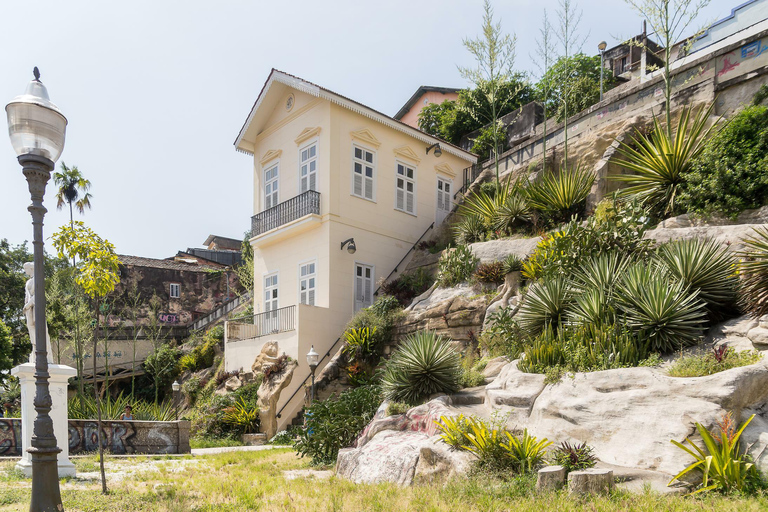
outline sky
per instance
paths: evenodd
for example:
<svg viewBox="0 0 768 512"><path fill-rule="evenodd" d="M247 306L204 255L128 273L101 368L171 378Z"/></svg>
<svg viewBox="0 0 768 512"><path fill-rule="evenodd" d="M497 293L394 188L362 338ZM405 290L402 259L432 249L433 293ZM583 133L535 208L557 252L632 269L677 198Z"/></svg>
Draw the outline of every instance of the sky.
<svg viewBox="0 0 768 512"><path fill-rule="evenodd" d="M231 0L206 1L134 0L130 2L4 0L0 1L0 102L5 104L24 91L36 65L52 99L68 119L66 146L59 161L78 168L92 183L92 209L76 217L114 244L118 253L165 259L189 247L200 247L210 233L241 239L250 224L252 212L252 157L235 152L233 143L272 67L313 82L393 116L420 85L467 87L456 68L475 64L461 41L479 35L482 18L482 0L361 0L289 1ZM28 188L7 137L0 137L0 235L16 245L32 238ZM579 30L585 39L583 52L596 55L598 42L605 39L610 47L641 31L642 19L621 0L584 0L576 3L583 11ZM515 68L534 73L532 60L544 9L554 18L559 0L493 0L495 15L504 32L517 36ZM50 181L46 196L45 249L53 252L50 235L70 218L67 210L56 211L55 188ZM700 13L697 25L721 19L744 0L714 0Z"/></svg>

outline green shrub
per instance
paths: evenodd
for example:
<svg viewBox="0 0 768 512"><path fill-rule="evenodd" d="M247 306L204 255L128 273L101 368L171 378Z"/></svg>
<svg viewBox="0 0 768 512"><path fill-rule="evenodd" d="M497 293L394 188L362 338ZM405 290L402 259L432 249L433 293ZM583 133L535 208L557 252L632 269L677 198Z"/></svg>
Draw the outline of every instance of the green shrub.
<svg viewBox="0 0 768 512"><path fill-rule="evenodd" d="M570 304L571 298L571 290L568 281L562 277L556 277L538 281L530 286L517 315L517 321L521 329L529 336L537 336L549 326L556 331L561 322L565 317L565 313Z"/></svg>
<svg viewBox="0 0 768 512"><path fill-rule="evenodd" d="M192 376L183 383L182 387L182 391L188 398L190 403L194 404L197 399L198 395L202 388L202 382L200 378L196 376Z"/></svg>
<svg viewBox="0 0 768 512"><path fill-rule="evenodd" d="M488 353L491 357L506 356L516 360L522 350L522 331L512 315L512 307L502 307L489 316L490 327L482 332L480 337L479 342L485 353Z"/></svg>
<svg viewBox="0 0 768 512"><path fill-rule="evenodd" d="M175 409L171 402L156 403L134 399L122 393L115 398L108 396L100 401L102 420L118 420L123 413L126 406L131 405L134 419L144 421L173 421L175 417ZM84 396L75 395L68 399L68 419L89 419L93 420L97 418L97 406L95 397L89 394Z"/></svg>
<svg viewBox="0 0 768 512"><path fill-rule="evenodd" d="M482 217L478 215L463 215L451 227L451 233L457 244L466 245L486 240L488 228L483 221Z"/></svg>
<svg viewBox="0 0 768 512"><path fill-rule="evenodd" d="M495 262L478 265L474 275L476 280L482 283L487 283L494 284L504 282L505 275L503 262Z"/></svg>
<svg viewBox="0 0 768 512"><path fill-rule="evenodd" d="M383 295L376 300L368 309L372 314L380 316L385 315L391 312L398 310L401 306L397 298L387 295Z"/></svg>
<svg viewBox="0 0 768 512"><path fill-rule="evenodd" d="M502 262L503 266L503 271L505 275L514 272L520 272L523 268L523 264L521 259L517 255L513 254L509 254Z"/></svg>
<svg viewBox="0 0 768 512"><path fill-rule="evenodd" d="M478 264L479 260L472 252L468 246L460 245L454 249L450 249L443 253L438 263L438 281L441 286L450 287L469 280Z"/></svg>
<svg viewBox="0 0 768 512"><path fill-rule="evenodd" d="M768 313L768 228L754 228L754 234L744 240L745 250L738 255L742 258L739 266L739 270L742 277L739 300L741 307L756 319Z"/></svg>
<svg viewBox="0 0 768 512"><path fill-rule="evenodd" d="M641 339L649 339L652 350L665 353L696 344L703 334L706 317L705 304L698 299L698 291L688 289L684 283L674 280L657 268L641 264L636 264L628 267L617 287L618 305L625 322Z"/></svg>
<svg viewBox="0 0 768 512"><path fill-rule="evenodd" d="M462 447L478 457L478 466L493 471L504 471L511 470L525 473L534 471L543 463L547 447L552 443L545 438L540 440L530 435L525 428L521 437L515 436L509 432L498 427L495 423L491 423L472 417L469 421L469 431L464 434L468 443Z"/></svg>
<svg viewBox="0 0 768 512"><path fill-rule="evenodd" d="M459 386L462 388L470 388L479 386L485 383L485 376L479 371L473 368L462 368L459 379Z"/></svg>
<svg viewBox="0 0 768 512"><path fill-rule="evenodd" d="M350 329L344 332L345 344L342 350L350 363L369 363L378 357L377 348L374 344L375 341L374 336L376 332L376 328L363 327L358 329Z"/></svg>
<svg viewBox="0 0 768 512"><path fill-rule="evenodd" d="M435 280L432 275L423 268L420 268L413 272L407 272L402 274L397 278L382 285L380 290L386 295L395 297L401 306L407 306L411 302L413 298L421 294L431 287Z"/></svg>
<svg viewBox="0 0 768 512"><path fill-rule="evenodd" d="M461 414L457 416L451 417L441 416L439 421L434 421L440 433L440 438L453 449L459 449L469 444L469 440L466 435L471 431L472 425L472 419Z"/></svg>
<svg viewBox="0 0 768 512"><path fill-rule="evenodd" d="M233 405L225 409L222 420L225 424L230 425L237 434L246 434L253 433L257 431L260 423L259 408L249 403L242 397L239 397Z"/></svg>
<svg viewBox="0 0 768 512"><path fill-rule="evenodd" d="M345 328L345 331L357 330L363 328L369 328L371 333L371 343L377 350L384 345L391 343L393 329L395 324L403 314L402 309L398 306L394 308L390 299L383 297L375 302L371 307L360 310L349 322Z"/></svg>
<svg viewBox="0 0 768 512"><path fill-rule="evenodd" d="M343 392L338 398L332 397L328 399L314 402L305 412L306 428L302 430L295 444L296 449L302 457L307 456L311 457L313 465L328 464L334 464L340 449L351 445L374 416L382 400L380 389L376 386L366 386Z"/></svg>
<svg viewBox="0 0 768 512"><path fill-rule="evenodd" d="M260 387L261 379L259 379L257 374L254 382L246 383L236 390L234 391L233 396L235 400L243 399L247 405L255 407L258 403L258 391Z"/></svg>
<svg viewBox="0 0 768 512"><path fill-rule="evenodd" d="M386 411L387 416L395 415L399 415L407 413L412 407L411 405L403 402L393 402L388 403Z"/></svg>
<svg viewBox="0 0 768 512"><path fill-rule="evenodd" d="M717 317L723 317L735 304L738 279L735 272L737 262L735 257L724 247L712 240L689 239L674 241L661 245L656 254L657 262L672 276L690 289L698 292L699 299L705 303L710 314Z"/></svg>
<svg viewBox="0 0 768 512"><path fill-rule="evenodd" d="M577 444L571 444L567 442L563 442L553 450L552 459L554 463L564 467L567 473L580 470L592 468L596 465L597 461L592 448L585 443Z"/></svg>
<svg viewBox="0 0 768 512"><path fill-rule="evenodd" d="M671 480L670 484L687 474L693 472L699 473L702 479L701 483L693 494L716 490L726 494L735 491L749 493L755 492L758 488L763 486L759 473L747 454L741 452L740 437L744 430L754 418L754 414L749 417L738 430L731 416L728 412L719 425L719 438L699 423L694 424L704 443L700 448L687 437L686 440L693 450L688 448L676 440L670 440L673 444L694 458L695 462L679 473Z"/></svg>
<svg viewBox="0 0 768 512"><path fill-rule="evenodd" d="M680 196L680 210L694 212L706 215L717 213L734 218L745 209L757 208L768 203L768 108L764 106L751 106L744 109L730 119L720 132L715 135L706 145L701 153L683 175L684 183L683 190Z"/></svg>
<svg viewBox="0 0 768 512"><path fill-rule="evenodd" d="M673 362L668 371L669 375L673 377L696 377L709 375L733 368L750 365L761 361L762 357L759 352L751 351L744 351L740 352L723 347L724 351L716 349L711 352L709 352L681 357Z"/></svg>
<svg viewBox="0 0 768 512"><path fill-rule="evenodd" d="M583 213L586 200L595 179L594 173L586 167L577 166L571 169L564 167L557 173L551 171L543 172L541 176L526 187L525 191L530 207L537 210L552 223L557 223L569 220L573 215L579 215Z"/></svg>
<svg viewBox="0 0 768 512"><path fill-rule="evenodd" d="M450 393L457 390L460 370L460 358L447 340L431 331L421 331L408 336L387 361L382 381L382 390L386 399L416 404L434 393Z"/></svg>
<svg viewBox="0 0 768 512"><path fill-rule="evenodd" d="M612 179L628 183L628 187L619 192L624 196L631 196L639 199L661 215L666 216L671 214L679 207L679 197L687 175L694 161L703 150L705 141L716 125L706 128L714 103L708 108L701 107L691 121L692 108L684 108L672 137L655 116L653 129L649 135L638 133L632 144L623 143L618 150L624 158L615 163L636 173L611 176Z"/></svg>

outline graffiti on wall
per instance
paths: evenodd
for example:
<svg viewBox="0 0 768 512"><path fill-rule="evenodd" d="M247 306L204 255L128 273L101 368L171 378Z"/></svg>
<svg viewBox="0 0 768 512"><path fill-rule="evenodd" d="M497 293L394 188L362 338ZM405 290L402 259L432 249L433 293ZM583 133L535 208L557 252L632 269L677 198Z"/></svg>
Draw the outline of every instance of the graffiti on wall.
<svg viewBox="0 0 768 512"><path fill-rule="evenodd" d="M114 454L127 454L134 453L133 439L137 433L130 422L103 422L102 427L102 446ZM98 430L96 422L70 422L68 427L69 433L69 452L73 454L81 452L92 452L98 450Z"/></svg>
<svg viewBox="0 0 768 512"><path fill-rule="evenodd" d="M22 440L21 437L21 421L17 419L0 419L0 456L21 456L21 450Z"/></svg>
<svg viewBox="0 0 768 512"><path fill-rule="evenodd" d="M180 321L180 317L178 314L166 313L162 313L158 315L159 321L163 323L178 324Z"/></svg>

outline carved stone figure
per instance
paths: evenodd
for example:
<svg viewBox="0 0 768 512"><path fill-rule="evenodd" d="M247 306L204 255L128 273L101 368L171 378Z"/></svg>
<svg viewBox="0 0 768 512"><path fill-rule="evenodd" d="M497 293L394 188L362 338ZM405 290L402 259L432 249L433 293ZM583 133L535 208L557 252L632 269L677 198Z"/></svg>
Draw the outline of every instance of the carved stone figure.
<svg viewBox="0 0 768 512"><path fill-rule="evenodd" d="M35 286L34 279L34 263L28 262L23 265L24 272L31 278L26 282L25 291L25 304L23 310L25 314L31 343L33 344L33 349L29 357L29 363L35 364L36 360L35 355L36 340L35 309L35 295L34 290ZM47 329L47 325L44 326L46 338L47 360L49 364L53 364L52 351L50 337Z"/></svg>

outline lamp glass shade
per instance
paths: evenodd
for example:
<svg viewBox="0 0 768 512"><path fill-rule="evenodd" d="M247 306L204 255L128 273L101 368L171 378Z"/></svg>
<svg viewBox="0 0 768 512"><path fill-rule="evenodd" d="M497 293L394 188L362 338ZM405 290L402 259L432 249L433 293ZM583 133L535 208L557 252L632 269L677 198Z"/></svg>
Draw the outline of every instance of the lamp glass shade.
<svg viewBox="0 0 768 512"><path fill-rule="evenodd" d="M54 162L58 160L64 148L67 121L58 108L49 100L47 91L44 85L38 80L32 80L28 86L25 94L17 97L6 106L9 134L12 146L18 156L30 154L47 158Z"/></svg>
<svg viewBox="0 0 768 512"><path fill-rule="evenodd" d="M607 44L605 41L601 41L598 45L598 49L601 51L605 50L607 46Z"/></svg>
<svg viewBox="0 0 768 512"><path fill-rule="evenodd" d="M319 358L319 354L315 351L313 345L310 350L307 354L306 356L308 365L311 367L316 367L318 364Z"/></svg>
<svg viewBox="0 0 768 512"><path fill-rule="evenodd" d="M356 251L356 246L354 240L348 244L347 249L350 254L354 254Z"/></svg>
<svg viewBox="0 0 768 512"><path fill-rule="evenodd" d="M439 157L442 155L442 151L439 145L438 144L434 151L434 153L435 157Z"/></svg>
<svg viewBox="0 0 768 512"><path fill-rule="evenodd" d="M178 381L174 381L172 384L172 389L174 392L178 392L179 391L181 387Z"/></svg>

